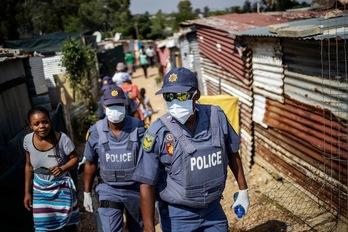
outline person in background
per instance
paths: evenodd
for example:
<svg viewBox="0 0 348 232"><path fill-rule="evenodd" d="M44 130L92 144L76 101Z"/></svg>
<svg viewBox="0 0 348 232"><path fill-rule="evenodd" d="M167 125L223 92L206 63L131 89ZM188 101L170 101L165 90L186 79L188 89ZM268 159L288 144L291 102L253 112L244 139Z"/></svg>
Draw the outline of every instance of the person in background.
<svg viewBox="0 0 348 232"><path fill-rule="evenodd" d="M132 77L132 75L135 71L135 56L130 52L132 51L128 51L125 56L124 60L127 67L127 71Z"/></svg>
<svg viewBox="0 0 348 232"><path fill-rule="evenodd" d="M154 68L155 62L155 52L153 46L149 46L146 50L146 54L148 58L148 62L152 68L153 66Z"/></svg>
<svg viewBox="0 0 348 232"><path fill-rule="evenodd" d="M145 88L141 88L140 91L139 102L140 100L140 107L144 116L144 119L145 123L150 124L151 124L152 113L153 114L158 112L156 111L154 111L150 102L150 99L146 96L146 92Z"/></svg>
<svg viewBox="0 0 348 232"><path fill-rule="evenodd" d="M126 72L126 67L124 63L123 62L119 62L116 67L116 71L113 77L112 78L113 83L115 83L117 85L122 85L123 81L122 80L122 76L129 73Z"/></svg>
<svg viewBox="0 0 348 232"><path fill-rule="evenodd" d="M132 83L130 75L128 73L123 75L122 76L122 83L120 86L124 92L126 96L127 100L127 109L128 115L133 116L142 120L144 120L144 117L142 112L140 108L139 95L139 90L138 85Z"/></svg>
<svg viewBox="0 0 348 232"><path fill-rule="evenodd" d="M104 98L102 94L100 98L100 104L99 102L98 108L96 113L99 120L104 118L105 117L105 113L103 109L103 105ZM112 78L108 76L104 76L101 83L102 84L101 89L103 93L104 91L109 85L113 84Z"/></svg>
<svg viewBox="0 0 348 232"><path fill-rule="evenodd" d="M224 112L219 106L197 104L200 97L197 78L188 68L174 68L165 75L162 87L156 94L162 94L167 105L168 113L155 120L147 130L142 143L138 165L133 175L133 180L140 182L141 207L145 231L154 231L154 207L157 195L161 227L163 232L172 231L228 231L228 221L220 202L225 186L227 175L227 166L231 169L237 181L240 190L237 198L233 206L242 205L247 213L249 206L248 188L244 174L241 160L238 152L240 144L240 140L237 134L230 124Z"/></svg>
<svg viewBox="0 0 348 232"><path fill-rule="evenodd" d="M139 58L141 66L143 70L145 78L148 78L147 70L148 66L148 59L144 48L142 48L139 54Z"/></svg>
<svg viewBox="0 0 348 232"><path fill-rule="evenodd" d="M104 92L104 105L106 116L103 120L100 120L89 129L87 141L85 146L84 155L86 158L86 162L84 170L85 177L84 196L84 201L83 205L88 212L92 212L97 209L93 208L91 189L98 170L101 181L96 188L99 198L99 205L98 212L102 223L103 231L122 231L123 225L123 212L126 211L126 220L129 231L143 231L143 225L140 208L140 202L139 183L133 181L131 178L138 160L138 155L142 139L145 131L144 122L136 118L126 115L125 109L126 99L124 92L118 85L110 85Z"/></svg>
<svg viewBox="0 0 348 232"><path fill-rule="evenodd" d="M25 176L25 186L24 207L28 210L33 212L34 223L35 231L58 231L71 232L77 230L77 224L80 220L80 216L77 203L76 189L73 180L68 173L78 165L78 158L74 145L70 138L64 133L55 131L52 127L47 109L40 106L36 106L29 110L27 116L30 127L33 131L25 136L23 143L23 147L26 153Z"/></svg>

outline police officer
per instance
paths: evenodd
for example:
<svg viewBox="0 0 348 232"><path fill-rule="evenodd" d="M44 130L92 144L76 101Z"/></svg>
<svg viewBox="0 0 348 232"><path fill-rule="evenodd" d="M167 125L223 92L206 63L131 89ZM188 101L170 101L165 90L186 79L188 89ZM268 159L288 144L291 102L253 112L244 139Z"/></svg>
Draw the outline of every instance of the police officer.
<svg viewBox="0 0 348 232"><path fill-rule="evenodd" d="M247 213L249 205L248 191L240 157L238 153L240 141L238 136L230 124L221 108L216 106L195 104L200 97L196 75L186 68L174 68L165 75L162 88L155 94L162 94L167 105L168 113L153 122L146 132L142 145L138 166L133 176L134 180L142 183L140 187L141 195L141 207L144 223L145 231L154 231L154 204L156 199L155 192L157 195L162 231L228 231L228 221L220 203L227 175L227 165L231 169L238 183L240 191L237 199L233 206L242 205Z"/></svg>
<svg viewBox="0 0 348 232"><path fill-rule="evenodd" d="M143 231L143 223L141 217L140 205L139 184L132 180L132 175L138 160L138 155L142 140L145 130L143 121L127 115L125 110L126 98L122 89L116 85L110 85L104 92L104 105L106 117L96 123L90 128L88 137L85 148L84 155L87 159L84 170L85 176L84 199L84 206L88 212L93 212L93 208L91 194L92 185L99 166L99 175L101 182L96 188L99 198L99 205L98 212L101 220L103 231L122 231L123 225L123 213L125 209L127 226L130 231Z"/></svg>
<svg viewBox="0 0 348 232"><path fill-rule="evenodd" d="M103 119L105 117L105 113L103 109L104 103L103 105L104 99L103 94L100 99L100 102L98 106L97 112L96 112L98 119ZM101 89L104 93L104 90L108 88L109 86L113 84L112 78L108 76L104 76L101 83Z"/></svg>

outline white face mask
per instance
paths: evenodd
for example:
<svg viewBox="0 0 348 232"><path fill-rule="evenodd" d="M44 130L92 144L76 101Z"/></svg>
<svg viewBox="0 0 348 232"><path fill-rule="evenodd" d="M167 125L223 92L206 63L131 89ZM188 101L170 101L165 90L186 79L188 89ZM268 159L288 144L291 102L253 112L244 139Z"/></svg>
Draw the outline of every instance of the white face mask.
<svg viewBox="0 0 348 232"><path fill-rule="evenodd" d="M112 105L107 107L106 108L105 113L108 120L113 123L118 123L122 121L125 117L125 106Z"/></svg>
<svg viewBox="0 0 348 232"><path fill-rule="evenodd" d="M176 99L175 99L170 102L166 102L168 111L171 116L178 120L181 124L185 124L185 123L188 119L194 112L193 109L193 104L192 100L180 101Z"/></svg>

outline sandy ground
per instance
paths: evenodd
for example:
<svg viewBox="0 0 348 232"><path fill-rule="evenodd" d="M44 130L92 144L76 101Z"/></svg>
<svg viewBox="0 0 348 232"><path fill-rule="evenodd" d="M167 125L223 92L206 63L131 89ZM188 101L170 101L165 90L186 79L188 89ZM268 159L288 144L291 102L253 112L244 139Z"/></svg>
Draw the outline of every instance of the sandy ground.
<svg viewBox="0 0 348 232"><path fill-rule="evenodd" d="M251 203L248 214L239 220L230 208L233 202L232 196L238 189L237 185L231 171L228 176L226 188L223 195L222 204L229 221L229 231L251 231L255 232L282 231L347 231L337 226L328 225L329 227L322 225L318 226L319 222L313 222L311 226L303 222L313 217L317 218L315 213L318 209L316 204L312 205L312 201L308 200L299 199L299 190L289 190L293 187L285 187L286 183L280 183L261 167L254 165L247 177L249 188L250 201ZM138 85L139 89L143 87L145 89L154 109L159 111L153 116L152 121L166 112L166 105L161 95L155 95L155 92L159 90L161 86L156 85L155 79L158 75L156 68L148 68L149 78L145 79L143 75L142 69L138 69L133 75L133 83ZM85 211L83 207L83 176L79 176L79 200L81 215L81 222L79 226L79 231L84 232L96 231L94 219L92 214ZM273 194L278 194L278 201L280 201L285 205L289 205L295 202L295 207L299 207L303 211L301 217L296 216L288 210L278 204L273 200L276 196ZM79 154L83 154L83 146L79 146ZM161 231L158 223L155 230ZM321 212L320 215L325 213Z"/></svg>

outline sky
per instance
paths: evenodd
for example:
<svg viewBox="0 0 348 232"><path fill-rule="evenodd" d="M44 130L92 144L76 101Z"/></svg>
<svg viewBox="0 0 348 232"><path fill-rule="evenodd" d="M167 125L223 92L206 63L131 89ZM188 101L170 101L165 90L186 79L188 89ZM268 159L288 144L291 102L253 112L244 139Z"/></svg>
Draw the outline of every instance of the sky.
<svg viewBox="0 0 348 232"><path fill-rule="evenodd" d="M163 13L171 13L177 11L177 6L180 0L131 0L130 10L132 14L142 14L147 11L151 14L155 14L161 9ZM202 11L205 6L208 6L211 11L222 10L234 6L242 6L245 0L190 0L193 10L199 7Z"/></svg>

